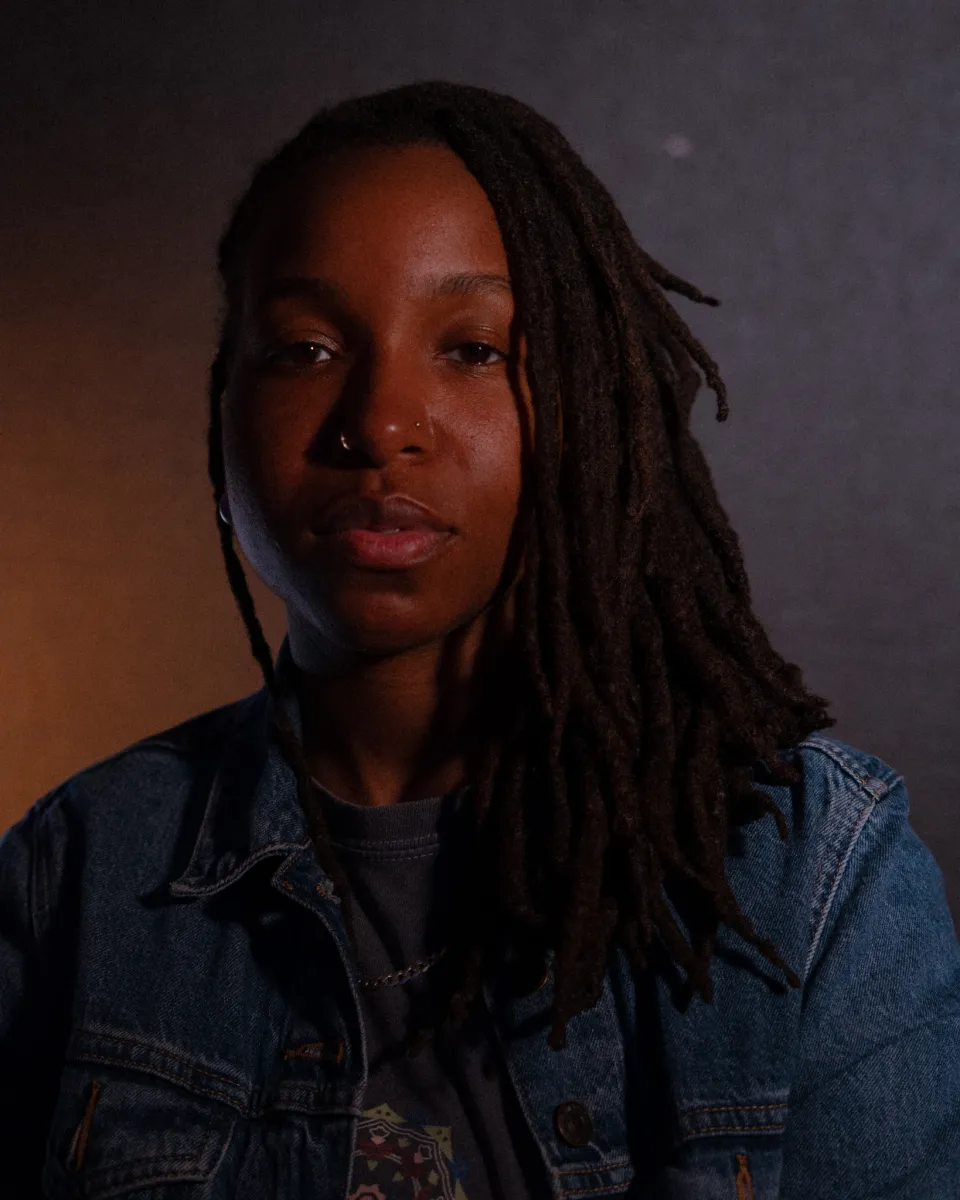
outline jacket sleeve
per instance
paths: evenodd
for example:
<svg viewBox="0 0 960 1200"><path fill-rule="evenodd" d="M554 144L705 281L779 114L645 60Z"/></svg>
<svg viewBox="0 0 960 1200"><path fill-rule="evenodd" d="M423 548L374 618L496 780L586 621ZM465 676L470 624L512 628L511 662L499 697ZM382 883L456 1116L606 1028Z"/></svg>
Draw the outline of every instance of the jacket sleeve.
<svg viewBox="0 0 960 1200"><path fill-rule="evenodd" d="M853 844L835 872L832 903L815 933L815 955L805 985L798 1059L785 1138L781 1200L956 1200L960 1195L960 950L939 866L908 820L909 800L901 780L867 810Z"/></svg>
<svg viewBox="0 0 960 1200"><path fill-rule="evenodd" d="M33 1200L41 1195L40 1178L45 1140L56 1098L61 1068L69 949L59 941L63 930L57 915L56 864L38 846L38 829L51 814L38 805L0 838L0 1176L3 1180L2 1195L13 1200Z"/></svg>

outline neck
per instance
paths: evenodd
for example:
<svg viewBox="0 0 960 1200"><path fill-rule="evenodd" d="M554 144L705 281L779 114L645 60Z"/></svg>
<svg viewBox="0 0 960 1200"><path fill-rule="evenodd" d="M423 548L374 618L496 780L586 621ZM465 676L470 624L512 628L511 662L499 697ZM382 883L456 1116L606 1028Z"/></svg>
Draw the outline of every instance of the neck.
<svg viewBox="0 0 960 1200"><path fill-rule="evenodd" d="M297 670L297 690L301 713L305 756L311 775L330 792L354 803L373 806L415 800L446 793L469 779L474 762L496 733L494 715L508 685L502 639L492 648L486 613L471 625L444 639L388 655L367 656L350 660L334 654L296 620L288 620L290 647Z"/></svg>

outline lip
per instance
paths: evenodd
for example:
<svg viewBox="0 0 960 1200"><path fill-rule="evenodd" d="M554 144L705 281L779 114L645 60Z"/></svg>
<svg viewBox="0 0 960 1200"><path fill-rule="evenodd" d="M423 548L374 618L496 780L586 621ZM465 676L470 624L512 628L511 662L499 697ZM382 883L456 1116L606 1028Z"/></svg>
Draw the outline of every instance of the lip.
<svg viewBox="0 0 960 1200"><path fill-rule="evenodd" d="M350 530L382 533L386 531L450 533L455 531L455 527L423 503L406 495L395 493L384 497L367 494L354 494L343 496L322 512L315 531L319 535L336 534Z"/></svg>
<svg viewBox="0 0 960 1200"><path fill-rule="evenodd" d="M435 557L447 547L454 537L453 531L422 528L385 532L359 528L351 528L319 535L319 540L324 543L335 553L355 566L385 570L403 570L419 565Z"/></svg>

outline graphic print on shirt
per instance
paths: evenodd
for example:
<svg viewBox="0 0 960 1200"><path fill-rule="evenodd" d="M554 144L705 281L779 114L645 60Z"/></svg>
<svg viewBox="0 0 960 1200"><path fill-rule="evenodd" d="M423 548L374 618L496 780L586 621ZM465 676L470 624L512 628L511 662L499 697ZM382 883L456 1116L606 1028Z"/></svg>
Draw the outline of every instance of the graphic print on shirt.
<svg viewBox="0 0 960 1200"><path fill-rule="evenodd" d="M469 1200L460 1183L468 1169L466 1162L454 1158L450 1127L425 1124L410 1124L387 1104L365 1111L358 1124L353 1179L356 1186L347 1200Z"/></svg>

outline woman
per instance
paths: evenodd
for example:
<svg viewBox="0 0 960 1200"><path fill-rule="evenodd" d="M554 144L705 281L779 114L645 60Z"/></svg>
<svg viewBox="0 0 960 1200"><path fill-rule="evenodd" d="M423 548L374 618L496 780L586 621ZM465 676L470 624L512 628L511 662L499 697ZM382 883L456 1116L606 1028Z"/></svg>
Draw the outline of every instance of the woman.
<svg viewBox="0 0 960 1200"><path fill-rule="evenodd" d="M832 721L754 617L741 555L688 424L701 371L727 413L718 369L664 297L667 290L713 304L637 248L611 198L554 127L516 101L477 89L427 83L324 110L257 172L219 246L226 308L210 384L209 463L227 572L266 682L262 692L144 741L81 773L40 801L0 844L0 1141L13 1195L209 1198L654 1197L943 1199L960 1189L960 953L936 863L909 825L903 781L882 761L821 735ZM287 608L288 634L275 663L258 623L235 545Z"/></svg>

